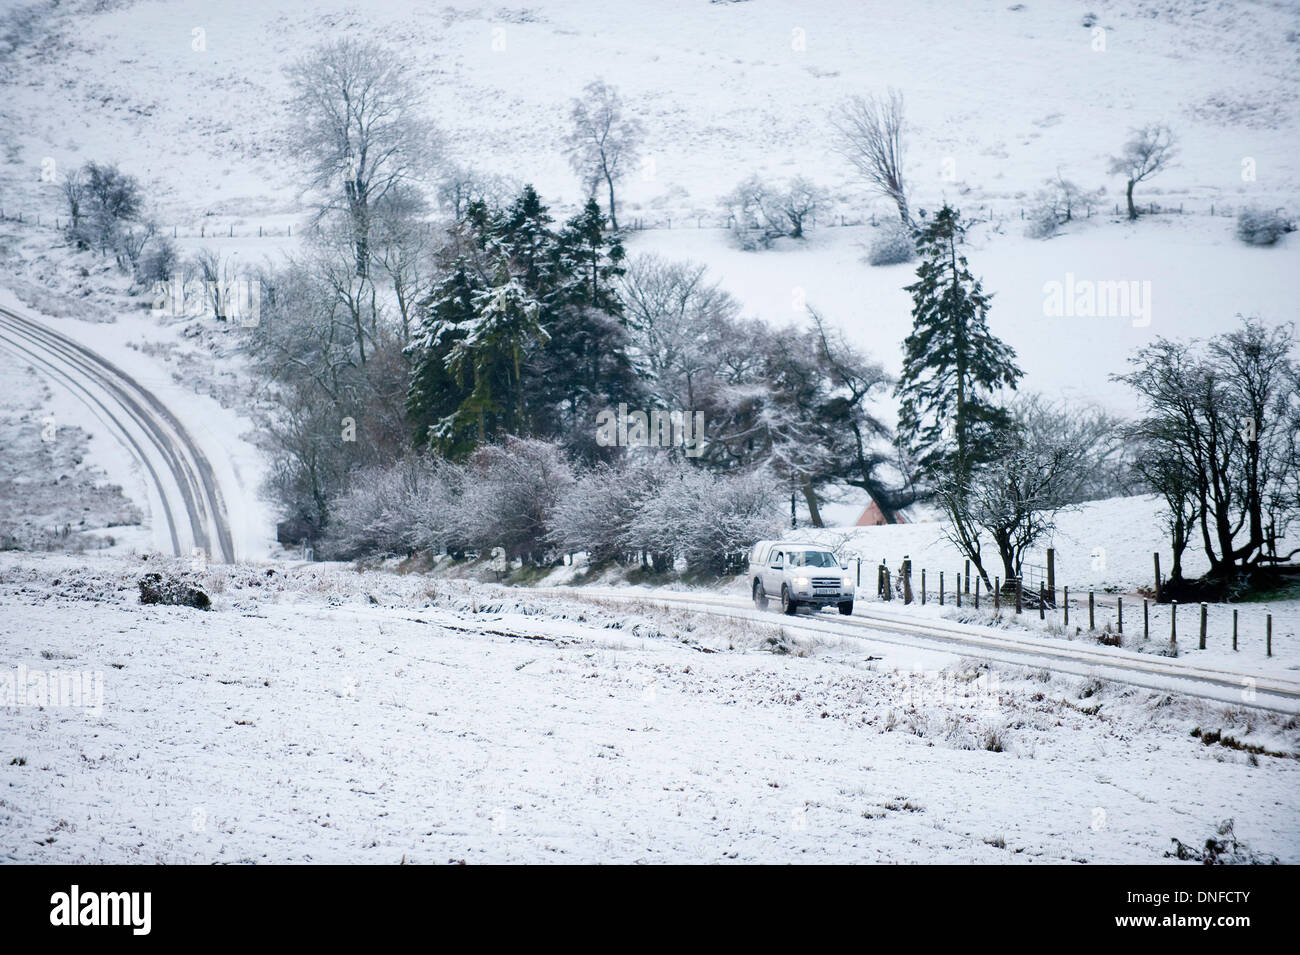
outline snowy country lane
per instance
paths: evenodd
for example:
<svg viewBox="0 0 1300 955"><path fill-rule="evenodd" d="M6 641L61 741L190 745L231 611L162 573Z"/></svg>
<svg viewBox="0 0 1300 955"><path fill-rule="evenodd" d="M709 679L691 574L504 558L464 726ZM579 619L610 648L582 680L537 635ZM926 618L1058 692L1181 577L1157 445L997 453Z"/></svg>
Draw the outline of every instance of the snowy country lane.
<svg viewBox="0 0 1300 955"><path fill-rule="evenodd" d="M858 641L813 634L780 651L781 620L738 621L692 612L606 604L598 599L332 566L213 566L207 576L213 611L139 605L133 582L142 571L185 567L175 559L0 554L0 669L102 674L102 706L0 704L0 862L334 862L942 862L1169 863L1173 839L1198 846L1228 818L1252 851L1300 863L1300 741L1293 721L1276 714L1021 667L993 667L957 653L886 648L869 656ZM1259 755L1203 742L1193 731L1213 732L1259 747Z"/></svg>
<svg viewBox="0 0 1300 955"><path fill-rule="evenodd" d="M1231 669L1215 668L1180 659L1049 638L1019 631L1009 631L880 609L873 603L857 603L852 618L827 614L786 616L754 609L749 601L731 596L637 591L613 588L584 587L574 589L616 603L657 604L730 619L778 622L789 629L840 636L863 643L865 650L875 645L964 653L1007 664L1041 667L1065 674L1097 677L1155 690L1172 690L1186 695L1229 704L1241 704L1291 715L1300 714L1300 680L1280 664L1272 668L1242 666Z"/></svg>
<svg viewBox="0 0 1300 955"><path fill-rule="evenodd" d="M149 508L156 547L179 556L189 556L199 548L208 559L232 562L237 558L221 487L206 456L171 410L127 373L92 350L36 320L0 306L0 350L9 353L11 363L31 365L50 382L72 393L119 443L123 445L148 476Z"/></svg>

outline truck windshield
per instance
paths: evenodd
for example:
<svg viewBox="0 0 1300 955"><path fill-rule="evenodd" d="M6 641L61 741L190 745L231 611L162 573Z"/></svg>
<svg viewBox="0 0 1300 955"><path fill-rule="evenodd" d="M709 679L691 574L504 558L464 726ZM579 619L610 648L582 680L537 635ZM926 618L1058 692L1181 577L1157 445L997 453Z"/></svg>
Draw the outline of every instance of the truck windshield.
<svg viewBox="0 0 1300 955"><path fill-rule="evenodd" d="M789 555L789 566L796 567L821 567L826 568L837 567L838 563L832 553L823 551L791 551Z"/></svg>

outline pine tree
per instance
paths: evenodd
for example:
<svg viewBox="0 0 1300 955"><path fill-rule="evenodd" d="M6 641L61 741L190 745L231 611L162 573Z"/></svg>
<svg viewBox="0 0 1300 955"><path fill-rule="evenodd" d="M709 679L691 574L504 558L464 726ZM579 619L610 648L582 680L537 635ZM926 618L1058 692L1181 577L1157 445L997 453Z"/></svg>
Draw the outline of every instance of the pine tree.
<svg viewBox="0 0 1300 955"><path fill-rule="evenodd" d="M456 413L470 397L473 388L463 375L454 374L447 366L449 356L456 345L463 340L476 315L475 295L485 287L465 258L459 258L446 278L436 286L423 306L423 316L406 350L413 360L407 398L407 412L414 429L417 444L433 446L443 453L455 456L465 453L483 439L479 424L486 430L487 420L477 419L467 422Z"/></svg>
<svg viewBox="0 0 1300 955"><path fill-rule="evenodd" d="M538 401L551 412L550 430L576 454L589 458L596 455L594 423L599 410L624 402L635 403L643 393L627 352L628 328L614 280L623 273L624 248L616 235L606 230L604 216L595 200L589 200L584 209L567 222L558 237L553 287L547 296L548 324L555 331L537 365Z"/></svg>
<svg viewBox="0 0 1300 955"><path fill-rule="evenodd" d="M456 238L461 254L448 278L435 289L409 348L413 367L407 407L418 437L448 454L458 456L503 433L559 439L579 456L595 457L595 418L599 409L638 398L642 391L627 354L628 333L615 281L623 272L624 249L617 236L606 231L599 206L593 199L558 232L537 192L530 185L504 210L493 210L481 202L470 204Z"/></svg>
<svg viewBox="0 0 1300 955"><path fill-rule="evenodd" d="M480 444L497 428L489 427L489 418L499 423L500 430L517 435L530 434L523 376L525 353L534 343L544 344L549 336L540 320L541 306L502 260L499 264L494 284L471 294L475 316L462 326L464 333L447 354L446 369L459 381L472 381L470 393L444 427L457 431L466 421L474 421ZM504 387L492 387L504 381Z"/></svg>
<svg viewBox="0 0 1300 955"><path fill-rule="evenodd" d="M898 440L913 454L922 479L971 467L994 456L997 437L1012 425L1009 413L989 399L1002 386L1014 389L1023 372L1015 364L1015 351L991 333L986 323L990 300L959 251L966 231L958 212L946 205L917 233L917 247L921 257L916 282L906 288L913 297L913 329L904 343L904 364L896 392L901 401Z"/></svg>

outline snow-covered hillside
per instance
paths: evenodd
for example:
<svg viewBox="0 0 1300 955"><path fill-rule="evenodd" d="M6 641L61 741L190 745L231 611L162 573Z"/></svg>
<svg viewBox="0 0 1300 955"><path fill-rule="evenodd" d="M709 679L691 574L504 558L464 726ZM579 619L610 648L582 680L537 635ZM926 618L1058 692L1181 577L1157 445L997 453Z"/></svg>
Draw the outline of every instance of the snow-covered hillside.
<svg viewBox="0 0 1300 955"><path fill-rule="evenodd" d="M660 227L633 236L630 248L705 262L749 311L779 324L805 322L805 300L895 371L909 323L909 266L870 268L861 261L872 227L830 228L890 212L863 192L833 146L830 112L845 96L897 86L907 98L909 176L917 209L948 199L986 222L972 235L971 263L995 297L990 326L1018 351L1027 388L1131 412L1133 395L1109 379L1133 348L1158 336L1205 336L1247 313L1270 323L1290 320L1300 289L1300 242L1288 239L1271 249L1247 248L1233 238L1230 213L1244 203L1294 208L1300 196L1299 87L1300 15L1289 4L1118 0L1090 5L965 2L799 4L770 0L728 4L686 0L640 7L560 0L519 8L321 0L280 3L140 2L62 4L6 62L0 120L9 130L9 163L0 167L0 207L49 220L60 212L57 184L41 180L46 159L58 173L89 159L114 160L148 182L163 226L176 225L185 251L219 243L253 264L295 247L282 236L308 209L287 129L285 66L327 34L377 38L409 60L431 115L447 133L447 160L534 183L548 200L570 208L583 194L561 153L569 99L597 75L618 86L646 127L645 163L622 186L627 216ZM805 242L758 254L735 251L721 222L717 198L753 169L777 176L802 173L831 188L835 198ZM1139 198L1187 211L1128 224L1106 215L1122 197L1122 182L1105 168L1133 125L1168 122L1180 140L1177 166L1139 189ZM1123 318L1052 318L1043 314L1044 284L1067 278L1151 282L1150 324ZM1057 169L1087 188L1107 187L1100 212L1047 241L1025 239L1020 214Z"/></svg>
<svg viewBox="0 0 1300 955"><path fill-rule="evenodd" d="M186 571L182 563L97 557L87 560L0 556L0 692L25 677L24 700L0 707L0 858L10 862L872 862L1166 862L1175 838L1198 847L1227 818L1257 857L1300 863L1296 720L1078 677L983 664L945 653L802 633L778 622L729 623L656 610L334 567L220 568L195 579L214 596L213 611L139 606L134 582L145 571ZM49 705L51 672L86 680L81 705Z"/></svg>
<svg viewBox="0 0 1300 955"><path fill-rule="evenodd" d="M835 184L847 180L848 168L831 157L827 110L842 97L894 85L906 92L913 133L909 170L922 205L944 194L970 205L1018 200L1061 166L1085 183L1103 182L1105 164L1130 125L1163 120L1181 131L1183 166L1152 186L1151 196L1186 195L1197 202L1294 199L1300 180L1295 144L1300 15L1290 4L1113 0L1082 4L944 0L802 4L789 0L718 3L683 0L633 6L585 0L552 0L518 8L458 2L423 5L391 0L314 0L269 4L252 0L86 0L57 7L32 43L9 58L3 115L13 138L6 199L34 201L43 156L67 165L89 158L113 159L157 182L172 214L265 217L294 209L294 175L286 156L283 67L326 34L378 38L408 57L458 160L534 181L544 195L575 201L581 190L559 154L569 99L596 75L618 85L643 117L654 171L629 184L629 198L648 214L713 210L716 197L752 168L780 174L800 170ZM1242 158L1256 159L1257 182L1242 182Z"/></svg>

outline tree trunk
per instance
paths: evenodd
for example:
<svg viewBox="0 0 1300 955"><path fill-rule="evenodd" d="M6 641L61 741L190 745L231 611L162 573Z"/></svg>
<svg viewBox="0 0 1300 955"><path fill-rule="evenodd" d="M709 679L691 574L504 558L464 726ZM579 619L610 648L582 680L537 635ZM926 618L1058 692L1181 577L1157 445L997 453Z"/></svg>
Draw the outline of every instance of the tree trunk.
<svg viewBox="0 0 1300 955"><path fill-rule="evenodd" d="M617 232L618 226L616 216L614 186L612 178L607 172L606 176L609 198L609 206L611 230Z"/></svg>
<svg viewBox="0 0 1300 955"><path fill-rule="evenodd" d="M816 528L820 528L824 527L820 514L816 495L812 486L811 480L805 479L802 484L802 491L809 509L811 525Z"/></svg>
<svg viewBox="0 0 1300 955"><path fill-rule="evenodd" d="M1133 193L1135 185L1135 181L1131 178L1127 184L1126 194L1128 218L1133 221L1139 217L1133 201Z"/></svg>

